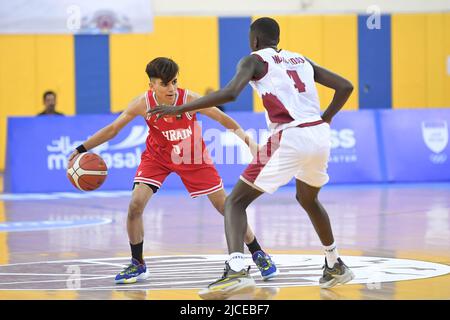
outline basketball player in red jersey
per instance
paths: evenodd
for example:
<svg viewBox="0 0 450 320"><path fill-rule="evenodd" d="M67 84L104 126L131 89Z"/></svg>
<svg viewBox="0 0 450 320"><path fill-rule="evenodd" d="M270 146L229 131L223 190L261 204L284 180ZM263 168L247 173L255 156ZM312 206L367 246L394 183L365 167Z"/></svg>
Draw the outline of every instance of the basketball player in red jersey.
<svg viewBox="0 0 450 320"><path fill-rule="evenodd" d="M175 116L164 117L159 119L155 116L149 116L149 111L161 104L176 106L191 102L200 97L196 94L177 87L178 65L171 59L160 57L153 60L147 65L146 72L150 80L150 90L133 100L125 111L111 124L101 129L76 149L69 157L69 161L75 157L78 153L85 152L111 139L127 124L138 116L144 117L149 127L149 135L146 142L146 148L141 157L141 161L134 179L132 198L129 207L127 221L127 228L131 249L132 257L131 264L115 277L115 283L133 283L137 281L146 279L148 275L143 256L143 249L144 231L142 218L144 209L153 194L157 192L168 175L173 172L179 175L192 198L207 195L213 206L223 215L226 196L221 179L210 158L201 134L196 118L195 112L188 112ZM277 275L278 271L271 259L260 247L250 227L246 229L245 241L252 255L254 261L260 270L263 278L268 279ZM259 147L242 129L238 123L214 106L200 112L217 121L226 128L231 130L250 147L253 154Z"/></svg>
<svg viewBox="0 0 450 320"><path fill-rule="evenodd" d="M149 112L159 116L188 112L226 103L235 99L249 82L262 99L266 112L267 123L273 134L266 145L259 151L256 163L251 163L244 172L232 192L227 198L225 208L225 230L230 257L226 264L224 275L199 293L202 298L209 299L225 298L230 295L249 290L254 289L255 283L245 267L243 256L243 240L247 224L246 207L265 192L272 193L295 177L296 181L296 198L307 213L324 247L325 259L323 274L319 281L321 288L328 288L348 282L354 278L352 271L345 265L338 255L328 215L318 199L319 190L328 182L327 166L330 150L330 123L333 117L343 106L354 88L349 81L317 65L300 54L277 48L280 35L279 25L275 20L266 17L255 20L250 27L250 46L253 52L240 61L235 75L225 88L180 107L159 107ZM321 116L316 82L335 90L333 100Z"/></svg>

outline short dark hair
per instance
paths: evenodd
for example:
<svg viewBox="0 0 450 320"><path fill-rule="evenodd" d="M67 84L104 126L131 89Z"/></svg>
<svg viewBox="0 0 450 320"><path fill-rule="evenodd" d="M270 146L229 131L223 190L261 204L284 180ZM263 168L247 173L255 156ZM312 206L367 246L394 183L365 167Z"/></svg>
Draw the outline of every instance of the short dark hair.
<svg viewBox="0 0 450 320"><path fill-rule="evenodd" d="M46 97L49 95L54 95L56 99L56 93L54 91L48 90L49 91L45 91L43 95L43 99L45 102Z"/></svg>
<svg viewBox="0 0 450 320"><path fill-rule="evenodd" d="M258 36L262 43L266 45L277 45L279 41L280 32L280 28L278 24L274 19L268 17L264 17L256 20L251 24L250 29L256 36Z"/></svg>
<svg viewBox="0 0 450 320"><path fill-rule="evenodd" d="M163 57L158 57L149 62L146 67L146 72L149 78L157 78L161 79L164 83L168 83L172 79L178 74L179 68L176 62L169 58Z"/></svg>

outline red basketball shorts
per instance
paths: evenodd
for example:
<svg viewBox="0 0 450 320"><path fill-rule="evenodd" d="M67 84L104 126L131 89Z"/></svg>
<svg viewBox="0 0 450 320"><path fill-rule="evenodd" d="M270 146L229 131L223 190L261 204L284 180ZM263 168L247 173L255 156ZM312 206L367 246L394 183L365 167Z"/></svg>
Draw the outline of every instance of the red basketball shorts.
<svg viewBox="0 0 450 320"><path fill-rule="evenodd" d="M142 155L141 162L137 170L134 182L139 182L152 185L160 188L168 175L173 172L180 176L182 181L192 198L213 193L223 188L223 182L216 169L213 164L183 164L177 165L170 162L165 163L151 156Z"/></svg>

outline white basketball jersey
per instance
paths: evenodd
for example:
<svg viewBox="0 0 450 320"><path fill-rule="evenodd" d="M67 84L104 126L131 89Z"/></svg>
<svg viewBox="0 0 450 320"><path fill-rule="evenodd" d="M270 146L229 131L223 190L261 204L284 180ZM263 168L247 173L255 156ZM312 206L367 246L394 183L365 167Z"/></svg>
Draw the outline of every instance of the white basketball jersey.
<svg viewBox="0 0 450 320"><path fill-rule="evenodd" d="M262 100L266 111L266 119L268 127L277 131L303 123L321 120L319 99L314 79L314 71L312 65L300 54L284 50L276 50L272 48L266 48L251 53L266 64L266 72L261 78L252 80L250 84L255 89Z"/></svg>

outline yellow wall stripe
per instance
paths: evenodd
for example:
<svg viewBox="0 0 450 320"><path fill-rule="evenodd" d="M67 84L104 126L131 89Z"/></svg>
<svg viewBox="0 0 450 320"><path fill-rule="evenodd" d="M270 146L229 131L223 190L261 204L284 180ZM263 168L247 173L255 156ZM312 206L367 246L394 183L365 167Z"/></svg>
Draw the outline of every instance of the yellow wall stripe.
<svg viewBox="0 0 450 320"><path fill-rule="evenodd" d="M447 88L450 88L450 71L448 71L450 68L450 13L445 13L444 16L444 39L445 47L444 45L445 55L445 59L447 59L447 72L445 73L444 82L444 93L445 91L444 100L444 105L448 107L450 106L450 90Z"/></svg>
<svg viewBox="0 0 450 320"><path fill-rule="evenodd" d="M352 82L354 87L354 91L346 104L342 110L358 110L358 57L357 15L345 15L335 16L331 15L329 16L324 16L323 55L323 67L324 67L346 78ZM322 108L326 108L333 98L334 91L326 88L321 97L321 102Z"/></svg>
<svg viewBox="0 0 450 320"><path fill-rule="evenodd" d="M218 88L219 75L218 36L218 28L217 17L155 17L154 24L154 30L153 34L137 35L111 35L110 41L111 107L113 112L122 111L133 97L147 90L149 81L145 72L146 63L159 56L170 57L176 61L180 67L179 86L192 90L202 95L207 87Z"/></svg>
<svg viewBox="0 0 450 320"><path fill-rule="evenodd" d="M36 95L35 86L35 61L33 53L35 49L34 36L18 36L2 35L0 38L0 130L0 141L1 145L0 152L0 170L4 170L5 161L6 125L6 118L8 115L29 114L31 106L35 103L33 99Z"/></svg>
<svg viewBox="0 0 450 320"><path fill-rule="evenodd" d="M74 114L75 105L73 37L69 35L1 35L0 40L0 159L0 170L4 170L5 160L6 128L6 116L13 116L34 115L43 110L42 95L46 90L53 90L58 94L57 109L66 114Z"/></svg>
<svg viewBox="0 0 450 320"><path fill-rule="evenodd" d="M6 232L0 232L0 265L9 263L9 254L8 237L8 233ZM3 201L0 201L0 222L6 222L7 220L6 218L5 205Z"/></svg>
<svg viewBox="0 0 450 320"><path fill-rule="evenodd" d="M444 32L444 14L427 14L425 19L426 37L425 49L426 69L426 103L425 107L438 107L444 105L445 90L444 83L446 65Z"/></svg>
<svg viewBox="0 0 450 320"><path fill-rule="evenodd" d="M49 89L54 91L58 94L57 101L57 110L65 114L70 115L75 114L75 76L74 53L74 40L73 36L67 35L41 35L36 37L36 86L37 96L35 102L39 111L43 110L42 99L42 93Z"/></svg>
<svg viewBox="0 0 450 320"><path fill-rule="evenodd" d="M392 82L393 108L417 108L426 107L427 102L426 95L426 32L425 28L426 18L424 14L401 14L392 16Z"/></svg>
<svg viewBox="0 0 450 320"><path fill-rule="evenodd" d="M0 112L0 172L4 170L5 166L6 154L6 146L7 126L6 115L2 114L1 113L3 112ZM4 189L2 188L1 192Z"/></svg>
<svg viewBox="0 0 450 320"><path fill-rule="evenodd" d="M450 96L448 88L450 88L450 76L447 72L446 60L450 53L450 13L433 13L431 14L400 14L392 16L392 63L393 97L393 108L427 108L446 107L450 106Z"/></svg>

